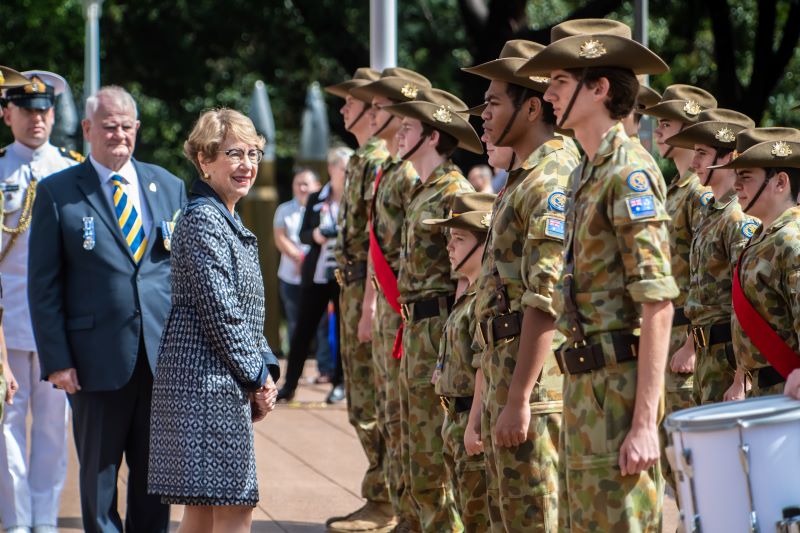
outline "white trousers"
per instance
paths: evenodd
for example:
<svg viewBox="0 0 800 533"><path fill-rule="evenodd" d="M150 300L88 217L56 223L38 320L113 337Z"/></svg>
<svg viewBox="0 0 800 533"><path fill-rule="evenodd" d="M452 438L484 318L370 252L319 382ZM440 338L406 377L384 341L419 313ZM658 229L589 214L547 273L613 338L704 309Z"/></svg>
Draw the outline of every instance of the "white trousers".
<svg viewBox="0 0 800 533"><path fill-rule="evenodd" d="M41 525L57 525L59 502L66 475L67 453L67 429L68 411L65 391L53 388L49 382L41 381L38 355L34 352L8 350L9 365L20 386L12 405L6 405L0 441L0 517L5 528L17 526L30 527ZM32 422L29 447L27 440L26 421L29 410L32 416Z"/></svg>

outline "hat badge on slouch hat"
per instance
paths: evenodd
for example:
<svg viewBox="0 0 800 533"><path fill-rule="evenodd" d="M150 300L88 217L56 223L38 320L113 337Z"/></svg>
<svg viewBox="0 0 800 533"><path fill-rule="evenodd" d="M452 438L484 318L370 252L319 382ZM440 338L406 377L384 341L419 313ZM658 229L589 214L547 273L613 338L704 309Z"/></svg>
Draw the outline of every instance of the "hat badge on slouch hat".
<svg viewBox="0 0 800 533"><path fill-rule="evenodd" d="M791 148L786 142L782 141L778 141L773 144L771 152L773 156L781 158L790 156L793 153Z"/></svg>
<svg viewBox="0 0 800 533"><path fill-rule="evenodd" d="M718 140L722 142L728 143L735 142L736 136L734 132L730 128L726 127L723 127L716 131L714 136Z"/></svg>
<svg viewBox="0 0 800 533"><path fill-rule="evenodd" d="M491 213L486 213L481 219L480 221L481 225L487 228L490 227L491 223Z"/></svg>
<svg viewBox="0 0 800 533"><path fill-rule="evenodd" d="M452 109L450 106L442 105L433 113L433 119L438 122L448 124L452 122Z"/></svg>
<svg viewBox="0 0 800 533"><path fill-rule="evenodd" d="M409 99L416 99L419 89L419 88L414 85L410 83L406 83L401 89L402 95Z"/></svg>
<svg viewBox="0 0 800 533"><path fill-rule="evenodd" d="M687 100L683 108L684 112L691 116L696 116L703 110L699 103L693 100Z"/></svg>
<svg viewBox="0 0 800 533"><path fill-rule="evenodd" d="M603 43L595 39L589 39L581 44L579 52L579 57L587 59L594 59L599 58L607 54L607 51Z"/></svg>

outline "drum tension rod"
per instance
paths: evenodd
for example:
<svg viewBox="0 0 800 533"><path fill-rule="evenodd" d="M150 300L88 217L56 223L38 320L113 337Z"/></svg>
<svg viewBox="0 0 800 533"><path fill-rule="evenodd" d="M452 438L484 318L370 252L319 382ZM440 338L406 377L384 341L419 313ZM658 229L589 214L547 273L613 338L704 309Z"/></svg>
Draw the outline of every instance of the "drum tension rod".
<svg viewBox="0 0 800 533"><path fill-rule="evenodd" d="M747 492L750 508L750 531L753 533L758 533L759 531L758 521L753 499L752 485L750 471L749 449L749 445L744 443L743 434L744 424L740 421L738 425L739 430L740 444L739 454L742 467L744 471L747 483Z"/></svg>

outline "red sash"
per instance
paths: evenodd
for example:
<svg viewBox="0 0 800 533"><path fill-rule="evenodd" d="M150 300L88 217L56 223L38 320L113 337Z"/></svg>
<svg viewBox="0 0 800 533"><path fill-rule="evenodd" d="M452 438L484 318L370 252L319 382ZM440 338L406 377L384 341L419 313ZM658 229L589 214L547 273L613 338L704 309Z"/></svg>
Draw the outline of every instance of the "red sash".
<svg viewBox="0 0 800 533"><path fill-rule="evenodd" d="M376 176L373 195L372 208L370 212L369 229L369 249L376 278L385 298L396 313L401 314L401 310L399 302L399 292L397 278L385 257L379 244L374 230L374 226L372 222L372 215L374 211L379 183L380 183L383 173L383 167L381 167ZM403 324L398 330L394 344L392 354L394 358L399 359L402 357L402 344Z"/></svg>
<svg viewBox="0 0 800 533"><path fill-rule="evenodd" d="M735 314L740 325L753 344L767 360L773 368L785 378L795 369L800 368L800 358L773 329L769 324L758 312L747 299L741 286L739 271L741 262L744 252L742 252L733 275L732 299Z"/></svg>

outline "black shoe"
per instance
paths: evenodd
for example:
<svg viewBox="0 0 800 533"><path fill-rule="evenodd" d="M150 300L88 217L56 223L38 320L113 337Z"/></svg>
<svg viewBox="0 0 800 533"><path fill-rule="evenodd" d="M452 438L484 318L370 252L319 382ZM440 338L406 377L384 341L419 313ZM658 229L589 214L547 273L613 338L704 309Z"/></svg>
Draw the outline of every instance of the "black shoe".
<svg viewBox="0 0 800 533"><path fill-rule="evenodd" d="M326 404L332 404L337 403L345 399L345 393L343 385L336 385L329 394L326 399Z"/></svg>
<svg viewBox="0 0 800 533"><path fill-rule="evenodd" d="M295 393L295 389L289 389L283 386L278 392L277 398L277 402L288 402L294 399Z"/></svg>

